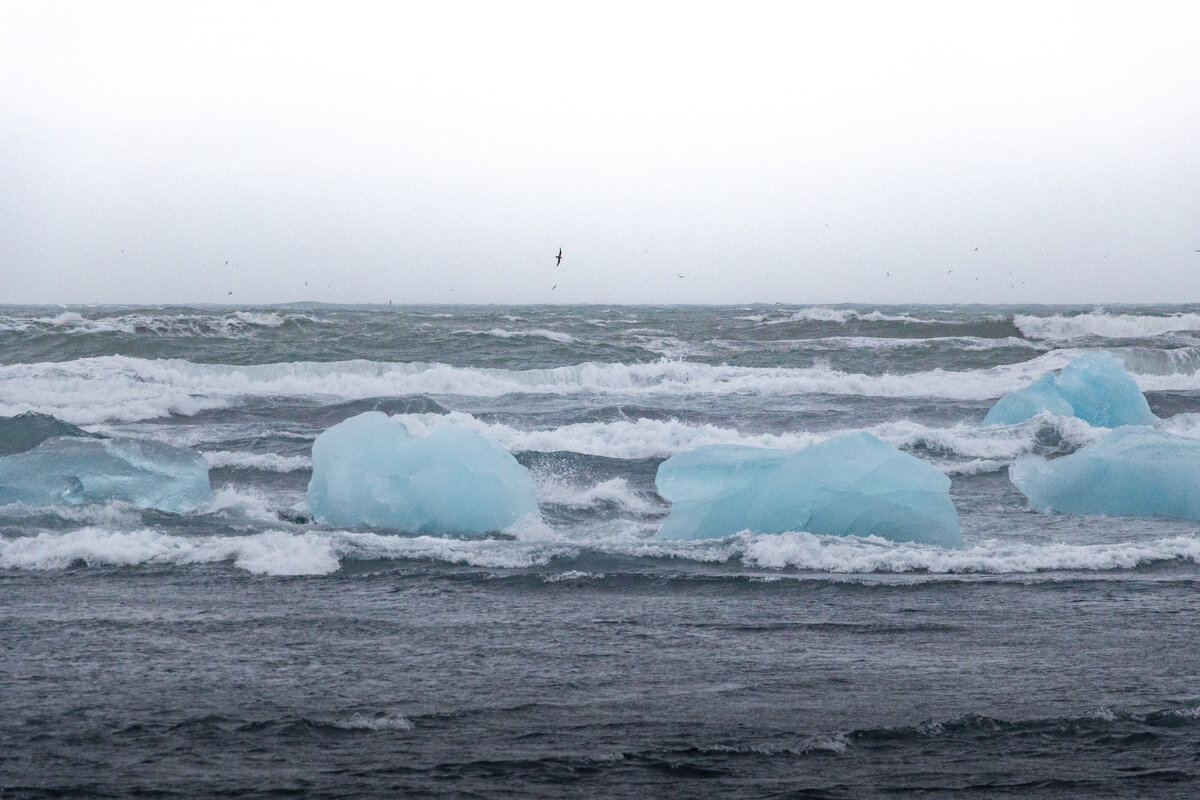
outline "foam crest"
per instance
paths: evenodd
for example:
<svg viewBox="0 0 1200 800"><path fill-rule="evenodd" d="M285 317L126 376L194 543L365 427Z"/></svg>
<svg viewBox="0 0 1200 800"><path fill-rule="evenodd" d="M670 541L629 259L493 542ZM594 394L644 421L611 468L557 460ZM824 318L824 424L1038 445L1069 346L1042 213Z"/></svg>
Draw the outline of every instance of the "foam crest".
<svg viewBox="0 0 1200 800"><path fill-rule="evenodd" d="M636 514L645 514L660 511L664 508L632 489L624 478L614 478L591 486L581 487L559 482L544 476L534 475L538 482L538 496L539 502L561 505L574 508L590 508L605 505L613 505Z"/></svg>
<svg viewBox="0 0 1200 800"><path fill-rule="evenodd" d="M79 312L69 311L46 317L26 317L10 316L0 317L0 331L13 331L43 333L60 333L68 335L118 333L167 337L201 337L238 338L250 335L255 328L278 328L290 322L304 322L319 323L324 321L304 314L241 310L227 313L160 313L148 312L128 313L109 316L89 317Z"/></svg>
<svg viewBox="0 0 1200 800"><path fill-rule="evenodd" d="M597 529L585 536L570 538L546 529L527 537L519 530L513 539L455 539L424 536L410 537L346 531L270 531L240 536L176 536L149 529L118 531L93 526L65 533L40 533L33 536L0 538L0 569L56 570L79 566L199 565L225 563L254 574L277 576L325 575L337 571L345 561L420 560L490 569L539 569L560 563L563 575L576 578L584 574L570 566L584 551L623 558L723 563L739 560L748 568L841 574L1028 574L1046 572L1103 572L1177 561L1200 564L1200 537L1187 536L1102 544L1034 544L993 539L956 549L868 538L821 536L800 532L766 535L739 534L726 539L671 543L646 537L645 529L626 525Z"/></svg>
<svg viewBox="0 0 1200 800"><path fill-rule="evenodd" d="M184 537L164 534L150 529L119 531L90 527L63 534L41 533L34 536L0 539L0 568L43 570L63 569L82 563L88 566L133 566L149 564L187 565L232 562L235 566L252 573L272 575L319 575L336 571L340 566L332 537L321 533L292 534L280 531L268 531L248 536Z"/></svg>
<svg viewBox="0 0 1200 800"><path fill-rule="evenodd" d="M356 713L347 718L332 722L333 726L346 730L385 731L410 731L414 729L414 724L404 716L397 714L382 714L370 715L363 713Z"/></svg>
<svg viewBox="0 0 1200 800"><path fill-rule="evenodd" d="M505 329L495 328L485 331L480 331L468 329L462 329L452 332L456 334L467 334L488 336L505 339L524 338L541 338L561 343L573 343L575 338L566 333L544 329L510 331Z"/></svg>
<svg viewBox="0 0 1200 800"><path fill-rule="evenodd" d="M248 469L283 473L311 469L312 463L310 456L285 456L268 453L250 453L231 451L207 451L201 453L211 468L227 468Z"/></svg>
<svg viewBox="0 0 1200 800"><path fill-rule="evenodd" d="M852 321L881 322L897 322L921 324L934 324L946 322L941 320L914 317L906 314L890 315L878 310L864 313L855 309L824 307L809 307L797 311L784 318L770 319L754 316L745 316L739 318L761 322L767 325L812 321L817 322L844 323Z"/></svg>
<svg viewBox="0 0 1200 800"><path fill-rule="evenodd" d="M1097 337L1113 339L1130 339L1149 338L1167 333L1183 331L1200 331L1200 313L1181 313L1165 315L1111 314L1099 309L1089 313L1074 315L1055 315L1044 317L1029 315L1014 315L1013 322L1022 334L1030 338L1047 340L1064 341L1087 337Z"/></svg>
<svg viewBox="0 0 1200 800"><path fill-rule="evenodd" d="M966 548L951 549L915 544L894 544L878 538L823 537L801 532L772 535L743 536L745 543L743 561L750 565L774 569L790 568L809 571L848 573L895 573L924 572L942 574L971 573L1001 574L1052 571L1102 571L1133 568L1150 563L1182 560L1200 563L1200 537L1173 537L1144 542L1087 545L1065 544L1032 544L988 540Z"/></svg>
<svg viewBox="0 0 1200 800"><path fill-rule="evenodd" d="M957 372L938 369L918 373L871 375L841 372L824 365L802 368L755 368L672 361L638 364L589 362L551 369L521 370L467 368L435 363L389 363L361 360L334 362L294 362L254 365L199 364L179 359L145 359L120 356L105 356L58 363L19 364L0 367L0 415L37 411L77 424L139 420L226 407L246 396L290 396L346 399L423 394L493 397L515 394L653 396L750 394L754 395L821 394L884 397L936 397L960 400L988 400L1022 387L1047 371L1066 365L1072 351L1054 351L1025 362L982 370ZM1190 380L1200 387L1200 376Z"/></svg>
<svg viewBox="0 0 1200 800"><path fill-rule="evenodd" d="M848 433L865 431L900 449L918 448L971 459L998 459L1007 463L1032 449L1040 432L1049 427L1067 444L1080 445L1100 439L1105 432L1077 419L1043 414L1013 426L985 426L961 423L943 429L907 420L888 422L864 428L772 433L745 433L733 428L671 420L644 419L589 423L575 423L548 430L519 430L503 423L488 423L462 412L396 416L414 436L424 436L442 427L465 427L499 441L512 452L569 452L620 459L663 458L705 445L732 444L793 451Z"/></svg>

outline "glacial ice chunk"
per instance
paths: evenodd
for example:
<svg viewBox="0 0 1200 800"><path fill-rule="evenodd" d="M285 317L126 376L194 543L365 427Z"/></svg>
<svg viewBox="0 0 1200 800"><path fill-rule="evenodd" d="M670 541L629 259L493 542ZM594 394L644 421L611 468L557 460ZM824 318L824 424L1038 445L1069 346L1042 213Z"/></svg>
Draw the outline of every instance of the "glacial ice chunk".
<svg viewBox="0 0 1200 800"><path fill-rule="evenodd" d="M90 438L106 438L59 420L52 416L34 412L27 412L13 417L0 417L0 455L7 455L24 452L32 449L47 439L62 436L70 436Z"/></svg>
<svg viewBox="0 0 1200 800"><path fill-rule="evenodd" d="M895 541L910 541L950 546L962 545L960 523L949 495L950 479L936 468L865 433L841 436L794 452L729 445L713 445L678 454L661 463L655 480L660 495L673 503L670 513L658 532L661 538L680 539L717 538L748 530L755 533L779 533L797 531L829 535L877 536Z"/></svg>
<svg viewBox="0 0 1200 800"><path fill-rule="evenodd" d="M159 442L125 438L98 439L75 436L60 436L47 439L28 451L0 457L0 504L21 503L33 506L78 505L118 500L144 508L152 508L175 513L191 511L211 499L207 462L196 452Z"/></svg>
<svg viewBox="0 0 1200 800"><path fill-rule="evenodd" d="M1015 424L1030 418L1042 411L1064 416L1075 416L1094 426L1111 428L1126 425L1152 425L1158 420L1134 380L1124 369L1121 361L1110 353L1098 352L1081 356L1073 360L1057 374L1047 373L1031 385L1002 397L985 416L984 424Z"/></svg>
<svg viewBox="0 0 1200 800"><path fill-rule="evenodd" d="M1034 510L1073 514L1158 515L1200 520L1200 441L1144 427L1119 428L1100 441L1086 446L1070 455L1050 460L1031 455L1020 456L1009 469L1010 480L1027 497Z"/></svg>
<svg viewBox="0 0 1200 800"><path fill-rule="evenodd" d="M500 443L464 428L445 427L422 438L413 438L402 425L381 412L373 411L354 416L324 431L314 440L312 452L313 472L307 495L308 509L315 518L332 525L364 525L424 534L481 533L504 529L526 515L537 515L535 484L529 472Z"/></svg>

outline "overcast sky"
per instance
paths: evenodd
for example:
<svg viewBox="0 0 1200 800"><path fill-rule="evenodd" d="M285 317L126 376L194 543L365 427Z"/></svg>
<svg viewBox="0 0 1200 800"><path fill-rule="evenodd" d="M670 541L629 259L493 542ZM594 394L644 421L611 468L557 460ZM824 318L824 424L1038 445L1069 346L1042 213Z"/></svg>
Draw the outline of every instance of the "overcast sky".
<svg viewBox="0 0 1200 800"><path fill-rule="evenodd" d="M0 302L646 302L1115 302L1200 300L1200 2L858 3L448 3L61 2L0 0Z"/></svg>

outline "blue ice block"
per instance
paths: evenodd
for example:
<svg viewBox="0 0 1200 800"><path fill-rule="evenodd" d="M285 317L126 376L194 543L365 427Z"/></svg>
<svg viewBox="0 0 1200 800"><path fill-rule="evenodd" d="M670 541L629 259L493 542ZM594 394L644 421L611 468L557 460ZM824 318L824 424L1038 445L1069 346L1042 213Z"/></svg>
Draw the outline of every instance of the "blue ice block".
<svg viewBox="0 0 1200 800"><path fill-rule="evenodd" d="M799 531L829 535L877 536L895 541L911 541L949 546L962 545L958 516L949 496L950 478L932 466L865 433L845 435L793 452L738 446L716 445L678 454L661 463L655 480L659 493L673 505L658 534L661 538L690 539L723 537L745 530L760 534Z"/></svg>
<svg viewBox="0 0 1200 800"><path fill-rule="evenodd" d="M523 517L537 514L536 493L532 476L500 443L463 428L442 428L423 438L412 438L402 424L375 410L352 417L326 430L315 439L312 450L313 472L307 495L308 508L315 518L332 525L363 525L423 534L482 533L504 529Z"/></svg>
<svg viewBox="0 0 1200 800"><path fill-rule="evenodd" d="M144 508L152 508L175 513L191 511L211 499L207 461L194 451L154 441L120 438L103 439L62 436L49 438L25 452L0 457L0 504L21 503L33 506L76 505L119 500Z"/></svg>
<svg viewBox="0 0 1200 800"><path fill-rule="evenodd" d="M1144 427L1124 427L1114 431L1101 441L1086 446L1070 455L1050 460L1031 455L1020 456L1009 469L1010 479L1027 498L1034 509L1074 514L1157 515L1200 520L1200 440L1183 437Z"/></svg>
<svg viewBox="0 0 1200 800"><path fill-rule="evenodd" d="M1134 380L1124 369L1121 361L1109 353L1099 352L1081 356L1073 360L1057 374L1048 373L1029 386L1002 397L984 417L984 424L1015 424L1030 418L1043 411L1065 416L1074 416L1098 427L1117 427L1125 425L1152 425L1158 420Z"/></svg>

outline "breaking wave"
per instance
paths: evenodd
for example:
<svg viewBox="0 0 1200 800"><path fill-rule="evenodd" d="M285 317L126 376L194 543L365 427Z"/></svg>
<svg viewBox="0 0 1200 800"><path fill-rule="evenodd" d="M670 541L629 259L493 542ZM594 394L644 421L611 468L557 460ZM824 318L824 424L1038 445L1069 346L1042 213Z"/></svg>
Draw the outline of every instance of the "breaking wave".
<svg viewBox="0 0 1200 800"><path fill-rule="evenodd" d="M413 414L396 416L414 436L424 436L444 427L468 428L495 439L512 452L569 452L620 459L662 458L704 445L727 444L791 450L798 449L847 433L865 431L903 450L918 448L938 454L974 459L999 460L1002 465L1033 449L1038 438L1050 430L1066 446L1084 445L1103 437L1108 430L1092 427L1078 418L1054 416L1046 413L1014 426L985 426L961 423L942 429L907 420L881 423L863 428L771 433L746 433L733 428L671 420L644 419L570 424L547 430L521 430L502 423L488 423L462 411L445 414ZM962 474L972 468L951 464L946 469Z"/></svg>
<svg viewBox="0 0 1200 800"><path fill-rule="evenodd" d="M811 307L801 309L781 318L772 318L765 315L749 315L738 318L770 325L808 321L819 322L842 323L853 321L880 322L897 322L919 324L938 324L946 321L934 319L916 317L906 314L890 315L877 310L863 312L855 309L828 307Z"/></svg>
<svg viewBox="0 0 1200 800"><path fill-rule="evenodd" d="M278 328L290 323L320 323L324 321L306 314L240 310L226 313L128 313L109 316L90 317L76 311L65 311L56 315L39 317L0 316L0 331L31 333L92 334L117 333L163 337L203 337L238 338L252 334L255 329Z"/></svg>
<svg viewBox="0 0 1200 800"><path fill-rule="evenodd" d="M452 331L456 335L467 334L472 335L489 336L503 339L524 338L540 338L562 343L572 343L576 340L571 335L561 332L542 329L511 331L498 328L494 328L486 331L463 329Z"/></svg>
<svg viewBox="0 0 1200 800"><path fill-rule="evenodd" d="M674 361L634 364L589 362L556 368L523 370L456 367L437 363L393 363L362 360L330 362L292 362L244 366L195 363L180 359L148 359L120 356L104 356L60 362L0 366L0 415L14 415L28 411L47 413L74 424L140 420L227 407L239 398L250 396L288 396L347 399L418 394L493 397L516 394L651 396L756 394L761 395L818 394L887 397L932 397L966 401L993 399L1027 384L1045 372L1065 365L1075 353L1058 349L1018 364L958 372L940 369L913 373L873 375L843 372L822 364L805 368L728 366ZM1189 375L1172 379L1200 387L1200 377Z"/></svg>
<svg viewBox="0 0 1200 800"><path fill-rule="evenodd" d="M1022 334L1033 339L1065 341L1088 337L1097 337L1113 339L1138 339L1155 337L1167 333L1186 331L1200 331L1200 313L1180 313L1167 315L1111 314L1100 309L1088 313L1073 315L1055 315L1044 317L1016 314L1012 320Z"/></svg>
<svg viewBox="0 0 1200 800"><path fill-rule="evenodd" d="M556 572L572 571L574 561L585 552L609 557L661 560L665 568L679 560L715 564L739 561L746 567L776 571L858 575L912 573L935 575L985 574L991 575L1128 570L1157 563L1178 562L1200 563L1200 536L1180 536L1143 541L1096 544L1035 544L989 539L958 550L908 543L894 543L875 538L821 536L800 532L766 535L739 534L728 539L681 542L656 540L627 527L576 537L562 537L540 524L529 524L510 539L461 539L338 531L268 531L242 536L178 536L146 528L123 532L92 526L65 533L44 532L30 536L0 538L0 569L55 570L80 566L200 565L226 563L251 573L278 576L331 574L348 561L425 560L493 569L543 569L554 563ZM623 571L616 561L607 573Z"/></svg>
<svg viewBox="0 0 1200 800"><path fill-rule="evenodd" d="M202 451L201 454L211 468L227 468L248 469L283 473L311 469L312 465L311 457L305 456L285 456L267 453L263 454L226 451Z"/></svg>

